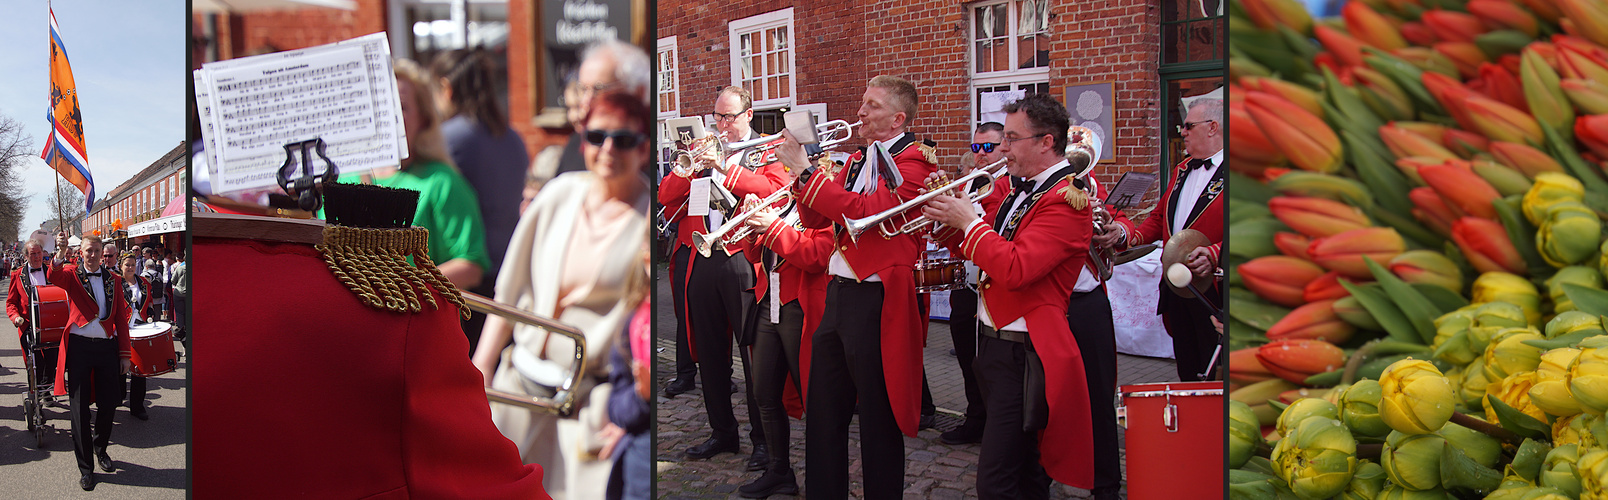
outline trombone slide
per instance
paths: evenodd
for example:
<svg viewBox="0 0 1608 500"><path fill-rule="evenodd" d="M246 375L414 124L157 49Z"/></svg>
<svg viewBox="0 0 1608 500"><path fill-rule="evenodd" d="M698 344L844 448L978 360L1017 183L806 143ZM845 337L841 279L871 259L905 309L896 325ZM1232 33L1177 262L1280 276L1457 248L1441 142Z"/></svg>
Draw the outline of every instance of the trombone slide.
<svg viewBox="0 0 1608 500"><path fill-rule="evenodd" d="M548 397L511 393L490 388L485 389L489 401L519 406L529 409L548 412L561 416L569 416L575 409L575 390L577 382L584 376L586 365L586 339L579 329L550 318L542 317L467 291L461 291L467 306L473 311L500 316L509 320L543 328L551 332L571 339L575 346L569 377L561 387L556 387L556 395Z"/></svg>

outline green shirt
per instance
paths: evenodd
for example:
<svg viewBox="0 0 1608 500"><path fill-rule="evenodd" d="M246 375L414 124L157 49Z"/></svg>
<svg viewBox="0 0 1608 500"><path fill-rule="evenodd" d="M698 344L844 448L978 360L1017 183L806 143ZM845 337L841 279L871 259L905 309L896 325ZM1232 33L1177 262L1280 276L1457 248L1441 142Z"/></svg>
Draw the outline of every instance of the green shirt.
<svg viewBox="0 0 1608 500"><path fill-rule="evenodd" d="M476 192L460 173L445 163L430 161L404 169L389 177L374 179L374 184L385 187L418 191L420 195L413 222L414 226L429 230L429 256L437 264L460 258L473 262L483 269L491 268L486 247L486 236ZM340 175L339 182L355 184L361 182L361 174Z"/></svg>

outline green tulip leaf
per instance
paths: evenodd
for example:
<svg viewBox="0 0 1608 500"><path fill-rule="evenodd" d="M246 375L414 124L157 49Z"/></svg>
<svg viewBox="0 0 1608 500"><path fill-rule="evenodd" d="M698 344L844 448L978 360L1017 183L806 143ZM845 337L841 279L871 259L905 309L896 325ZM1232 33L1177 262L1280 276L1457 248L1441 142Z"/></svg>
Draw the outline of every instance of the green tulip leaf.
<svg viewBox="0 0 1608 500"><path fill-rule="evenodd" d="M1575 283L1563 283L1562 287L1569 299L1574 303L1576 310L1600 316L1608 315L1608 291L1589 287Z"/></svg>
<svg viewBox="0 0 1608 500"><path fill-rule="evenodd" d="M1441 310L1416 290L1370 257L1364 256L1363 259L1377 281L1393 303L1402 311L1404 318L1413 326L1425 345L1432 344L1436 333L1434 320L1446 312Z"/></svg>
<svg viewBox="0 0 1608 500"><path fill-rule="evenodd" d="M1528 482L1535 483L1538 479L1538 475L1544 464L1545 456L1551 451L1551 446L1544 441L1526 438L1516 452L1512 461L1509 466L1512 472L1517 474Z"/></svg>
<svg viewBox="0 0 1608 500"><path fill-rule="evenodd" d="M1232 189L1228 190L1230 198L1248 201L1265 206L1271 198L1278 195L1277 191L1263 183L1255 180L1238 172L1230 171L1228 175L1228 181Z"/></svg>
<svg viewBox="0 0 1608 500"><path fill-rule="evenodd" d="M1579 155L1578 151L1573 146L1572 142L1563 135L1567 131L1560 131L1543 121L1537 120L1545 136L1545 147L1553 158L1559 159L1565 170L1583 183L1586 192L1608 192L1608 182L1598 175L1593 167ZM1540 148L1544 145L1534 145Z"/></svg>
<svg viewBox="0 0 1608 500"><path fill-rule="evenodd" d="M1482 496L1496 489L1501 483L1502 475L1494 470L1477 463L1456 447L1448 443L1443 446L1440 462L1442 485L1445 489L1471 492L1476 495Z"/></svg>
<svg viewBox="0 0 1608 500"><path fill-rule="evenodd" d="M1555 273L1556 269L1546 263L1539 253L1535 240L1537 229L1522 213L1520 206L1522 202L1522 195L1515 195L1493 200L1492 204L1511 242L1526 262L1530 277L1546 277Z"/></svg>
<svg viewBox="0 0 1608 500"><path fill-rule="evenodd" d="M1451 290L1437 285L1418 283L1410 285L1443 312L1450 312L1469 305L1469 299Z"/></svg>
<svg viewBox="0 0 1608 500"><path fill-rule="evenodd" d="M1292 311L1289 309L1265 303L1258 300L1248 300L1230 295L1228 312L1230 316L1252 327L1265 331Z"/></svg>
<svg viewBox="0 0 1608 500"><path fill-rule="evenodd" d="M1589 338L1605 334L1603 329L1585 329L1561 335L1552 339L1536 340L1525 340L1520 342L1524 344L1542 349L1543 351L1552 349L1575 346L1583 340Z"/></svg>
<svg viewBox="0 0 1608 500"><path fill-rule="evenodd" d="M1288 404L1275 400L1270 399L1266 402L1268 402L1269 406L1281 413L1285 411L1289 406Z"/></svg>
<svg viewBox="0 0 1608 500"><path fill-rule="evenodd" d="M1404 315L1402 311L1381 289L1351 284L1345 280L1338 281L1364 307L1385 330L1391 339L1406 342L1423 343L1423 338L1418 332L1416 328Z"/></svg>
<svg viewBox="0 0 1608 500"><path fill-rule="evenodd" d="M1445 238L1425 227L1411 217L1402 214L1406 212L1397 212L1386 209L1380 206L1373 206L1368 211L1369 216L1380 223L1394 229L1405 238L1410 247L1414 249L1431 249L1439 247L1446 242Z"/></svg>
<svg viewBox="0 0 1608 500"><path fill-rule="evenodd" d="M1545 439L1550 436L1551 429L1547 424L1513 408L1493 395L1486 395L1487 399L1491 405L1492 409L1503 428L1527 438Z"/></svg>

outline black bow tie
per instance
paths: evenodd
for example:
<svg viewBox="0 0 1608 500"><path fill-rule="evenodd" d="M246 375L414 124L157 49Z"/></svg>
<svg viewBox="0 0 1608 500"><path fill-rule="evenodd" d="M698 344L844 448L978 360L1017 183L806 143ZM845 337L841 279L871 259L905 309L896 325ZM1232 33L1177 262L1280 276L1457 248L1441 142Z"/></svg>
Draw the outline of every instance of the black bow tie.
<svg viewBox="0 0 1608 500"><path fill-rule="evenodd" d="M36 272L41 272L45 270L42 268L29 268L29 273Z"/></svg>
<svg viewBox="0 0 1608 500"><path fill-rule="evenodd" d="M1036 181L1021 178L1011 177L1012 186L1015 191L1026 194L1032 192L1036 184Z"/></svg>
<svg viewBox="0 0 1608 500"><path fill-rule="evenodd" d="M1187 164L1190 169L1209 168L1213 165L1209 158L1202 158L1200 159L1190 159Z"/></svg>

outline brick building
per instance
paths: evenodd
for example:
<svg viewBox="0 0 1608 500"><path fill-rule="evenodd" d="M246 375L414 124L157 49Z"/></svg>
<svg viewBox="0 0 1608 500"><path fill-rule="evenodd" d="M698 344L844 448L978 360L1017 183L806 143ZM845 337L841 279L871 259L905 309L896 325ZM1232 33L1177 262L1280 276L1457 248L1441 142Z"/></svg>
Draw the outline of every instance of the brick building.
<svg viewBox="0 0 1608 500"><path fill-rule="evenodd" d="M120 223L123 231L157 219L170 202L183 195L187 183L188 148L181 143L126 181L107 192L105 196L95 202L90 213L85 216L82 226L84 232L98 231L102 235L116 238L123 234L114 230L114 223ZM142 245L156 245L177 251L182 245L182 232L153 232L141 227L131 243Z"/></svg>
<svg viewBox="0 0 1608 500"><path fill-rule="evenodd" d="M745 0L717 3L665 0L658 2L659 119L703 115L707 124L718 88L742 84L754 94L756 129L766 134L779 130L783 110L806 109L829 118L853 122L867 79L878 74L900 76L917 85L922 102L910 130L919 137L937 140L940 166L958 166L977 122L998 120L1000 91L1049 92L1097 126L1113 154L1105 155L1098 178L1111 186L1124 172L1163 172L1182 157L1182 143L1173 126L1183 121L1179 98L1207 93L1222 86L1226 56L1224 17L1216 0L1125 0L1071 3L1028 0L949 0L848 2L840 0L784 2ZM1152 205L1165 179L1146 198Z"/></svg>
<svg viewBox="0 0 1608 500"><path fill-rule="evenodd" d="M350 0L346 3L323 0L329 5L349 5L351 9L315 7L225 13L197 12L192 15L195 38L193 62L198 67L205 62L332 43L381 31L387 31L393 55L426 63L440 50L480 45L503 57L498 72L501 95L513 129L523 137L531 154L551 145L563 145L571 131L556 108L556 89L563 72L544 69L543 58L553 52L542 41L554 21L555 9L568 7L582 13L612 12L611 21L623 15L632 27L618 31L617 36L644 47L651 40L650 7L645 0L568 0L554 3L523 0Z"/></svg>

